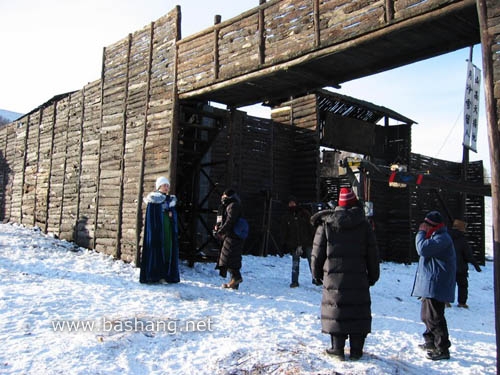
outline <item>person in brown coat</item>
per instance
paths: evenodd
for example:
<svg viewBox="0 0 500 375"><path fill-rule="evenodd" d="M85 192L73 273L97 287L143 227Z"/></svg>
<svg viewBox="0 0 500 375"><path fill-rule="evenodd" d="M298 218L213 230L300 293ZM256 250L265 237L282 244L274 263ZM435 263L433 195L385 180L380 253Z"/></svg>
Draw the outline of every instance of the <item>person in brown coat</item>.
<svg viewBox="0 0 500 375"><path fill-rule="evenodd" d="M311 265L313 276L316 280L322 282L323 286L321 309L321 318L322 332L331 335L331 348L327 349L327 353L344 361L344 348L348 337L350 345L350 360L356 360L362 357L364 344L367 334L371 332L371 300L369 288L374 285L379 278L380 271L379 264L379 253L374 232L365 217L364 212L352 190L348 188L341 188L338 205L334 210L324 211L314 239L311 260Z"/></svg>
<svg viewBox="0 0 500 375"><path fill-rule="evenodd" d="M238 289L240 284L243 280L240 271L242 264L242 255L244 240L238 237L234 231L234 226L242 215L242 209L240 199L235 190L231 189L226 189L221 196L221 204L218 211L217 218L217 222L214 229L216 236L221 240L222 244L219 254L216 267L219 271L220 275L225 278L229 270L231 277L230 282L222 284L222 288Z"/></svg>

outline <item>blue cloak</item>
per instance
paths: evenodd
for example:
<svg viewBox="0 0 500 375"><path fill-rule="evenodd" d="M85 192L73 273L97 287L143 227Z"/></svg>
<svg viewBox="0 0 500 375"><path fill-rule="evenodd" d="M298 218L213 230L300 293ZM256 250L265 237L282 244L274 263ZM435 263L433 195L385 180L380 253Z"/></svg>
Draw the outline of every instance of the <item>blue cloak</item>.
<svg viewBox="0 0 500 375"><path fill-rule="evenodd" d="M175 207L176 200L175 196L167 195L158 192L154 192L149 194L145 201L147 205L145 219L144 236L139 281L142 283L154 283L158 282L162 279L169 283L176 283L180 281L179 266L178 230L177 213Z"/></svg>

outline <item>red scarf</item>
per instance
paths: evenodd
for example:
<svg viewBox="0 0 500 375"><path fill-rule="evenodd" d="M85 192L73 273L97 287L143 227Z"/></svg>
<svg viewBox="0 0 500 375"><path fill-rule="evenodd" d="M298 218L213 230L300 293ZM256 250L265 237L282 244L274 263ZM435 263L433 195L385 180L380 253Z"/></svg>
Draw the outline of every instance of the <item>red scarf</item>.
<svg viewBox="0 0 500 375"><path fill-rule="evenodd" d="M441 228L445 226L444 223L440 223L435 226L431 227L426 233L425 239L427 239L431 237L434 232Z"/></svg>

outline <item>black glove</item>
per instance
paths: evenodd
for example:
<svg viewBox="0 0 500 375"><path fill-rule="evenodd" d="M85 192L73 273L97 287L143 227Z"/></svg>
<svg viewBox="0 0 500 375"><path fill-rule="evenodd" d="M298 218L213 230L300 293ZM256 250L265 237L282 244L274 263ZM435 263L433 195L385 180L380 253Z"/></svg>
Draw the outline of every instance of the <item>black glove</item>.
<svg viewBox="0 0 500 375"><path fill-rule="evenodd" d="M314 279L312 281L314 285L322 285L322 280Z"/></svg>
<svg viewBox="0 0 500 375"><path fill-rule="evenodd" d="M474 265L475 269L477 272L481 272L482 271L480 267L478 266L480 265Z"/></svg>

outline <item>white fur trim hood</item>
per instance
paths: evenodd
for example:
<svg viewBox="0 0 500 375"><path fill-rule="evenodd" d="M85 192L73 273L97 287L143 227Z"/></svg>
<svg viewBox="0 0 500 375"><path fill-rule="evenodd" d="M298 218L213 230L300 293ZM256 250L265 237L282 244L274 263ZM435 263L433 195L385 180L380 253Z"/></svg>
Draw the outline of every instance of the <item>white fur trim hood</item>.
<svg viewBox="0 0 500 375"><path fill-rule="evenodd" d="M155 192L150 192L144 199L144 203L148 204L149 203L159 204L163 203L166 199L166 196L162 193L158 191L153 191ZM171 200L169 206L169 207L173 207L176 206L177 200L176 196L174 195L170 195Z"/></svg>

